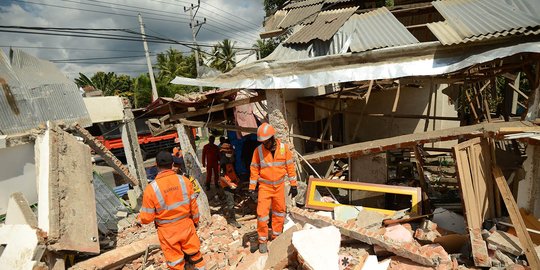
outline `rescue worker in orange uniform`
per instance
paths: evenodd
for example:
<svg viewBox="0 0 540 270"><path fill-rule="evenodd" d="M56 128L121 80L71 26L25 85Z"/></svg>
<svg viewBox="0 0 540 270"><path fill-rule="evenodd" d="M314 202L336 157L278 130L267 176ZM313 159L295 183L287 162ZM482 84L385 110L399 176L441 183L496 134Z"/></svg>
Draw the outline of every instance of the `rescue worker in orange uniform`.
<svg viewBox="0 0 540 270"><path fill-rule="evenodd" d="M259 240L259 250L262 254L267 252L268 231L268 224L270 209L272 210L272 239L280 235L283 231L284 222L286 214L285 191L285 182L288 178L291 186L290 193L293 197L297 195L297 185L296 172L293 157L288 145L275 138L275 129L267 123L263 123L257 130L257 140L263 143L258 146L254 152L250 169L250 178L249 189L252 197L255 197L255 189L258 182L257 217L257 229Z"/></svg>
<svg viewBox="0 0 540 270"><path fill-rule="evenodd" d="M200 249L201 244L196 232L196 228L199 222L199 215L195 192L189 179L183 176L178 175L172 170L173 156L168 152L162 151L155 157L159 172L154 181L146 187L143 196L143 201L138 220L142 224L147 224L152 222L156 225L161 248L168 265L169 269L183 270L186 261L193 265L197 269L204 269L205 265Z"/></svg>
<svg viewBox="0 0 540 270"><path fill-rule="evenodd" d="M234 195L239 182L239 179L235 171L234 166L234 160L233 149L231 145L227 143L223 143L220 149L221 154L220 165L221 170L220 185L223 191L223 196L224 198L223 203L223 208L225 217L228 223L229 224L238 228L241 228L241 225L237 222L235 213L234 208L235 201L234 200Z"/></svg>
<svg viewBox="0 0 540 270"><path fill-rule="evenodd" d="M219 175L219 147L215 143L215 136L209 136L209 143L203 147L202 158L202 165L207 168L206 183L206 190L210 190L210 187L212 176L214 176L214 183L216 187L218 187Z"/></svg>

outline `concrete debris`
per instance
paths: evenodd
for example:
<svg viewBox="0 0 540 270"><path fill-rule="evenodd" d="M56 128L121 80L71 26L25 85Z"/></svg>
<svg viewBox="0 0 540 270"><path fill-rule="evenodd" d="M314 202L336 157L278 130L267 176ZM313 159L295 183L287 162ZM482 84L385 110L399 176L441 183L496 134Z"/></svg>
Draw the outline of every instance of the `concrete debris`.
<svg viewBox="0 0 540 270"><path fill-rule="evenodd" d="M437 224L429 220L424 220L421 225L415 232L414 237L419 240L423 241L427 241L433 243L437 237L443 236L437 231Z"/></svg>
<svg viewBox="0 0 540 270"><path fill-rule="evenodd" d="M334 219L337 220L346 222L351 219L356 219L360 212L364 209L360 206L339 205L339 206L334 207Z"/></svg>
<svg viewBox="0 0 540 270"><path fill-rule="evenodd" d="M305 230L294 232L292 238L292 242L299 256L308 269L319 270L339 270L339 255L338 255L341 239L341 235L339 229L333 226L329 226L319 229Z"/></svg>
<svg viewBox="0 0 540 270"><path fill-rule="evenodd" d="M294 258L291 258L295 252L295 250L292 244L292 240L293 234L301 229L300 225L295 225L287 230L278 237L271 242L269 246L268 258L265 265L264 269L283 269L289 264L289 260L291 260Z"/></svg>
<svg viewBox="0 0 540 270"><path fill-rule="evenodd" d="M519 255L523 254L523 250L520 244L518 237L502 231L495 231L487 238L487 242L492 245L498 250L509 253L515 256L519 256Z"/></svg>
<svg viewBox="0 0 540 270"><path fill-rule="evenodd" d="M6 215L5 224L15 225L16 224L24 224L29 225L36 229L38 224L36 215L33 212L22 192L12 193L8 202L8 206Z"/></svg>
<svg viewBox="0 0 540 270"><path fill-rule="evenodd" d="M409 230L404 226L400 224L395 224L397 225L392 225L385 228L385 230L384 237L393 241L398 242L405 243L409 243L414 242L414 239L411 231Z"/></svg>
<svg viewBox="0 0 540 270"><path fill-rule="evenodd" d="M391 262L392 261L388 259L383 261L379 263L377 257L378 256L370 255L364 263L363 267L360 269L365 270L387 270Z"/></svg>
<svg viewBox="0 0 540 270"><path fill-rule="evenodd" d="M40 244L45 243L38 230L26 224L7 224L0 227L0 246L4 250L0 254L0 264L2 269L9 269L32 270L36 264L40 261L43 254L43 249L40 249Z"/></svg>
<svg viewBox="0 0 540 270"><path fill-rule="evenodd" d="M451 211L443 208L436 208L433 213L432 221L436 223L440 227L448 231L460 234L466 234L465 225L465 220L462 216Z"/></svg>
<svg viewBox="0 0 540 270"><path fill-rule="evenodd" d="M95 196L94 192L90 148L77 140L74 136L56 127L51 127L43 134L38 136L35 144L38 187L39 202L38 215L38 227L47 233L48 248L55 251L72 251L99 254L100 252Z"/></svg>
<svg viewBox="0 0 540 270"><path fill-rule="evenodd" d="M385 215L375 211L363 209L363 210L359 212L356 218L356 226L360 228L371 229L377 229L381 227L383 221L386 217Z"/></svg>
<svg viewBox="0 0 540 270"><path fill-rule="evenodd" d="M384 236L384 232L373 230L368 230L357 226L353 223L347 223L339 221L335 221L329 218L321 218L317 215L312 213L304 209L294 208L290 210L291 215L297 220L310 223L322 227L333 225L339 229L341 234L361 241L371 245L378 245L387 250L397 255L410 259L415 262L424 265L429 266L450 267L452 263L448 254L440 245L436 244L426 245L422 246L415 241L406 243L394 241Z"/></svg>

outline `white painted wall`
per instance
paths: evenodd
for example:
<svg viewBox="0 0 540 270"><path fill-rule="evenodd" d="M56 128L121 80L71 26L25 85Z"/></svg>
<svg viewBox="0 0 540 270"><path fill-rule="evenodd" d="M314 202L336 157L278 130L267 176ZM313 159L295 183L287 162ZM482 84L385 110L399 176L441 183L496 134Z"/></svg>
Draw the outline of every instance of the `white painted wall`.
<svg viewBox="0 0 540 270"><path fill-rule="evenodd" d="M34 144L25 144L22 145L0 149L0 214L5 214L7 210L7 205L11 194L15 192L22 192L27 199L30 205L37 202L36 176L34 154Z"/></svg>
<svg viewBox="0 0 540 270"><path fill-rule="evenodd" d="M123 106L121 98L117 96L109 96L105 97L92 97L82 98L85 104L88 112L93 123L98 123L114 121L119 121L123 120L124 116Z"/></svg>

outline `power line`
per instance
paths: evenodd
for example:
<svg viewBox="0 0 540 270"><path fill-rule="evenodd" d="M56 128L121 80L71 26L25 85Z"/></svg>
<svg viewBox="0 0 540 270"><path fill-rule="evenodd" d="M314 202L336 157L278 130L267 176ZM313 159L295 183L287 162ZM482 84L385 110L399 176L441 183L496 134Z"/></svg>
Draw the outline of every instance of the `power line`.
<svg viewBox="0 0 540 270"><path fill-rule="evenodd" d="M71 62L73 61L64 61L60 62L56 61L50 61L50 62L62 64L69 64L67 63L74 64L81 64L100 65L117 65L136 66L146 66L146 64L139 63L121 62L106 63L104 62L91 62L77 61Z"/></svg>
<svg viewBox="0 0 540 270"><path fill-rule="evenodd" d="M130 17L137 17L136 15L124 14L120 13L103 11L86 9L82 8L72 7L61 6L52 4L40 3L33 2L25 0L13 0L13 1L45 6L60 8L65 9L78 10L82 11L99 13ZM146 19L161 21L173 22L182 23L189 23L185 20L175 20L159 18L145 16L145 20ZM69 0L63 0L63 1L76 3L99 7L109 8L111 7L101 5L91 4L80 2ZM230 37L220 32L212 31L213 32L225 37ZM130 11L128 12L136 12L138 11L120 8L115 9ZM227 31L224 29L213 25L212 27L223 31ZM242 38L244 41L252 42L249 38ZM157 14L157 15L163 17L164 15ZM156 13L152 14L156 15Z"/></svg>
<svg viewBox="0 0 540 270"><path fill-rule="evenodd" d="M133 8L137 8L136 12L138 12L138 10L146 10L155 11L161 13L151 13L145 12L149 14L154 14L160 16L164 16L160 14L170 14L174 16L178 16L179 14L174 12L160 10L147 8L138 7L129 5L113 3L104 1L96 0L90 0L93 2L103 3L112 5ZM216 20L218 19L214 17L215 22L234 31L243 30L239 28L234 28L230 26L230 24L225 23L224 24L222 20ZM79 3L87 5L103 7L107 7L105 6L97 5L88 3L84 3L71 0L62 0L65 1ZM249 35L245 35L248 37L256 37L258 36L255 34L251 35L253 36ZM257 28L249 27L248 29L258 30L261 28ZM123 10L132 11L134 10L120 9ZM218 13L212 12L213 14L217 14ZM180 15L186 16L185 15L185 14L180 14ZM221 28L215 27L222 30L224 30ZM119 9L121 8L117 8L115 9Z"/></svg>
<svg viewBox="0 0 540 270"><path fill-rule="evenodd" d="M47 60L53 62L74 61L79 61L96 60L113 59L132 58L139 58L146 57L143 55L136 55L138 56L132 55L134 56L125 56L111 57L107 57L89 58L69 59L57 59ZM152 55L150 56L154 56L156 55Z"/></svg>
<svg viewBox="0 0 540 270"><path fill-rule="evenodd" d="M63 50L84 51L94 51L113 52L145 52L141 50L132 50L110 49L106 49L86 48L64 47L57 47L37 46L15 45L0 45L0 47L5 48L10 48L10 47L14 48L33 49L54 50Z"/></svg>

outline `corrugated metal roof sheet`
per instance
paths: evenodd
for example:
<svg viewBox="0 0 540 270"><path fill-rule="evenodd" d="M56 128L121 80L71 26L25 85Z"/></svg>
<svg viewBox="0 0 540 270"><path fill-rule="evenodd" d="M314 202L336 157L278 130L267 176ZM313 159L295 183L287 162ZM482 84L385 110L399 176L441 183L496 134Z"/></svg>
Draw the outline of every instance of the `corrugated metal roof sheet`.
<svg viewBox="0 0 540 270"><path fill-rule="evenodd" d="M505 36L522 34L523 35L540 35L540 27L530 28L521 28L504 31L482 35L466 38L461 38L459 34L446 22L437 22L435 23L431 23L427 25L432 32L443 45L448 45L478 41L486 39L496 38Z"/></svg>
<svg viewBox="0 0 540 270"><path fill-rule="evenodd" d="M291 35L284 43L286 44L303 43L307 43L314 39L318 39L324 41L331 39L333 36L346 21L350 18L352 14L356 11L357 7L350 7L352 8L339 9L327 11L320 12L315 21L311 24L303 27Z"/></svg>
<svg viewBox="0 0 540 270"><path fill-rule="evenodd" d="M303 1L297 1L289 3L288 5L283 8L284 9L291 9L308 6L317 4L321 4L325 1L323 0L307 0Z"/></svg>
<svg viewBox="0 0 540 270"><path fill-rule="evenodd" d="M85 127L92 124L80 92L74 82L65 77L52 63L31 56L19 50L14 50L11 63L6 55L0 50L0 78L4 78L0 86L0 132L4 134L13 134L26 132L50 120L61 120L67 124L76 122Z"/></svg>
<svg viewBox="0 0 540 270"><path fill-rule="evenodd" d="M520 28L536 26L540 24L540 17L531 15L509 5L503 0L443 0L432 2L433 5L446 20L448 23L461 38L464 38L510 30Z"/></svg>
<svg viewBox="0 0 540 270"><path fill-rule="evenodd" d="M540 15L540 0L505 0L506 4L510 5L519 10L522 12L529 14L530 16L537 17Z"/></svg>
<svg viewBox="0 0 540 270"><path fill-rule="evenodd" d="M413 44L419 42L397 19L385 6L372 11L350 17L348 21L342 26L342 31L346 33L350 33L351 38L350 49L354 52L359 52L379 48Z"/></svg>
<svg viewBox="0 0 540 270"><path fill-rule="evenodd" d="M264 27L265 31L272 31L278 29L278 27L283 20L286 16L288 12L287 10L278 10L278 11L266 20Z"/></svg>
<svg viewBox="0 0 540 270"><path fill-rule="evenodd" d="M325 4L332 4L337 3L348 2L355 1L353 0L325 0L325 2L324 0Z"/></svg>
<svg viewBox="0 0 540 270"><path fill-rule="evenodd" d="M284 29L296 25L300 23L305 24L313 23L313 22L322 8L323 4L318 4L302 7L289 10L287 14L278 26L278 28Z"/></svg>

